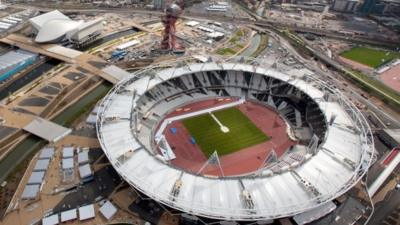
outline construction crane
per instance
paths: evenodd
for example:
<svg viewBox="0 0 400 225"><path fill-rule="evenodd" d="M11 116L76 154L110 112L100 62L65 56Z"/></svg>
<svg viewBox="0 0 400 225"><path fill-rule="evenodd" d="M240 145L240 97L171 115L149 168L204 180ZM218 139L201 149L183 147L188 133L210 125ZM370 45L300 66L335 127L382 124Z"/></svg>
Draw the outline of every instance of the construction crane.
<svg viewBox="0 0 400 225"><path fill-rule="evenodd" d="M184 47L176 41L176 22L179 17L183 12L184 8L184 0L176 0L166 5L165 13L166 14L162 16L162 22L164 26L164 30L163 37L161 43L161 49L173 51L175 53L183 53L184 51Z"/></svg>

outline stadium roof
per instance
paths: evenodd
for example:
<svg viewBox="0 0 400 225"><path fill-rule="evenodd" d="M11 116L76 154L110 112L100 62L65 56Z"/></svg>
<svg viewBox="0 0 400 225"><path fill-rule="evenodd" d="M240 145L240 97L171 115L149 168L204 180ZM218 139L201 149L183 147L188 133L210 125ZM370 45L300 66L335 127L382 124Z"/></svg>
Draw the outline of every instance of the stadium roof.
<svg viewBox="0 0 400 225"><path fill-rule="evenodd" d="M100 143L106 155L117 171L128 183L148 196L173 208L187 212L212 218L224 218L232 220L262 220L295 215L317 207L346 192L359 180L371 163L374 148L371 132L365 119L353 105L339 92L329 87L319 80L302 74L291 76L277 71L256 66L233 63L201 63L199 64L189 64L184 67L153 71L148 76L148 70L141 71L121 81L103 100L104 109L100 113L102 117L97 124ZM267 169L259 175L232 177L228 179L203 176L186 172L182 169L170 166L155 156L149 136L152 132L149 128L136 124L128 119L123 119L107 122L104 118L134 118L131 114L137 114L135 107L139 105L139 99L150 89L167 80L189 74L202 74L207 71L219 71L222 70L232 70L236 73L256 73L290 84L310 97L324 114L326 121L334 117L334 123L328 125L325 138L316 153L301 164L280 173L273 173ZM329 90L337 100L326 100L324 90ZM139 126L141 130L137 133L131 131ZM151 103L147 103L147 107L153 111ZM170 104L163 104L163 107L174 107ZM131 91L119 94L120 90ZM244 199L244 192L249 194ZM182 184L177 187L177 182Z"/></svg>
<svg viewBox="0 0 400 225"><path fill-rule="evenodd" d="M86 123L89 124L93 125L96 124L97 116L98 115L90 114L89 115L86 120Z"/></svg>
<svg viewBox="0 0 400 225"><path fill-rule="evenodd" d="M301 225L309 223L322 217L328 214L334 210L336 209L336 205L331 201L311 210L297 215L293 217L293 218L296 223L296 224Z"/></svg>

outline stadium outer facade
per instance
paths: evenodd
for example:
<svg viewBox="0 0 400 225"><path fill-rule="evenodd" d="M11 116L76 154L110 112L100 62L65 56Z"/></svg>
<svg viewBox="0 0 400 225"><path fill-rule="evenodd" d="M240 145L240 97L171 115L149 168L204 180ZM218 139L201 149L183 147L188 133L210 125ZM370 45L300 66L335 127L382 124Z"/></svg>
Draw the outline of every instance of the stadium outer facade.
<svg viewBox="0 0 400 225"><path fill-rule="evenodd" d="M159 65L139 71L119 82L103 100L97 119L97 134L103 150L113 166L123 179L140 192L158 202L188 214L220 220L243 221L267 220L297 215L323 205L345 193L358 182L367 171L372 161L374 153L372 134L367 121L353 104L337 90L311 75L302 74L290 75L256 65L247 65L233 61L227 62L185 63L179 67L169 68L173 64ZM156 149L154 142L154 130L165 114L187 103L221 95L244 97L266 104L282 112L296 101L306 105L305 122L319 139L314 144L311 140L306 153L301 160L280 166L282 159L252 174L233 177L212 177L194 174L169 164ZM166 103L166 98L173 99Z"/></svg>

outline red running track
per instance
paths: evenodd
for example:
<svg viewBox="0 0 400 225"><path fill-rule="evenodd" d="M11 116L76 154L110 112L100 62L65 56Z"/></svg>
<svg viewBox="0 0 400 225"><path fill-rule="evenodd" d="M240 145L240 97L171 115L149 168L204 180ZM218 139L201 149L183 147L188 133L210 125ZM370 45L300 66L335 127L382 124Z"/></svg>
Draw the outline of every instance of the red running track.
<svg viewBox="0 0 400 225"><path fill-rule="evenodd" d="M245 148L239 151L226 155L220 156L221 167L225 176L241 175L253 172L263 166L265 160L272 150L274 149L278 157L282 155L292 146L297 144L289 138L286 132L287 127L285 122L276 111L258 103L247 100L244 104L237 106L256 126L271 138L269 141ZM195 145L190 142L190 134L180 121L175 121L168 125L164 132L165 137L176 155L176 159L171 161L172 165L192 172L197 173L207 160L206 156L202 152L198 145ZM207 100L189 104L169 114L167 117L175 116L204 109L234 101L235 99L224 98L223 102L215 99ZM216 176L223 176L218 166L210 165L203 169L202 174ZM178 129L174 135L169 129L173 127Z"/></svg>

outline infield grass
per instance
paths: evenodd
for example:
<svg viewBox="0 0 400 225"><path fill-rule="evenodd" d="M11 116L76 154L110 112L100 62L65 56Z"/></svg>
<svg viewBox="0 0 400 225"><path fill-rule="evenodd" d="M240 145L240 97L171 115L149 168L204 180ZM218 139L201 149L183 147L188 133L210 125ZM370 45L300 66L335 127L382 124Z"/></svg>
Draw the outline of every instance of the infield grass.
<svg viewBox="0 0 400 225"><path fill-rule="evenodd" d="M237 108L229 108L223 110L212 112L223 125L229 128L229 132L227 134L222 132L218 124L209 114L205 114L183 120L182 122L186 128L194 138L204 154L208 157L216 150L220 156L223 155L229 154L247 147L262 143L271 139L258 128Z"/></svg>
<svg viewBox="0 0 400 225"><path fill-rule="evenodd" d="M400 53L389 51L375 49L362 47L356 47L351 49L340 54L343 57L352 60L373 68L376 68L396 58L400 58Z"/></svg>

